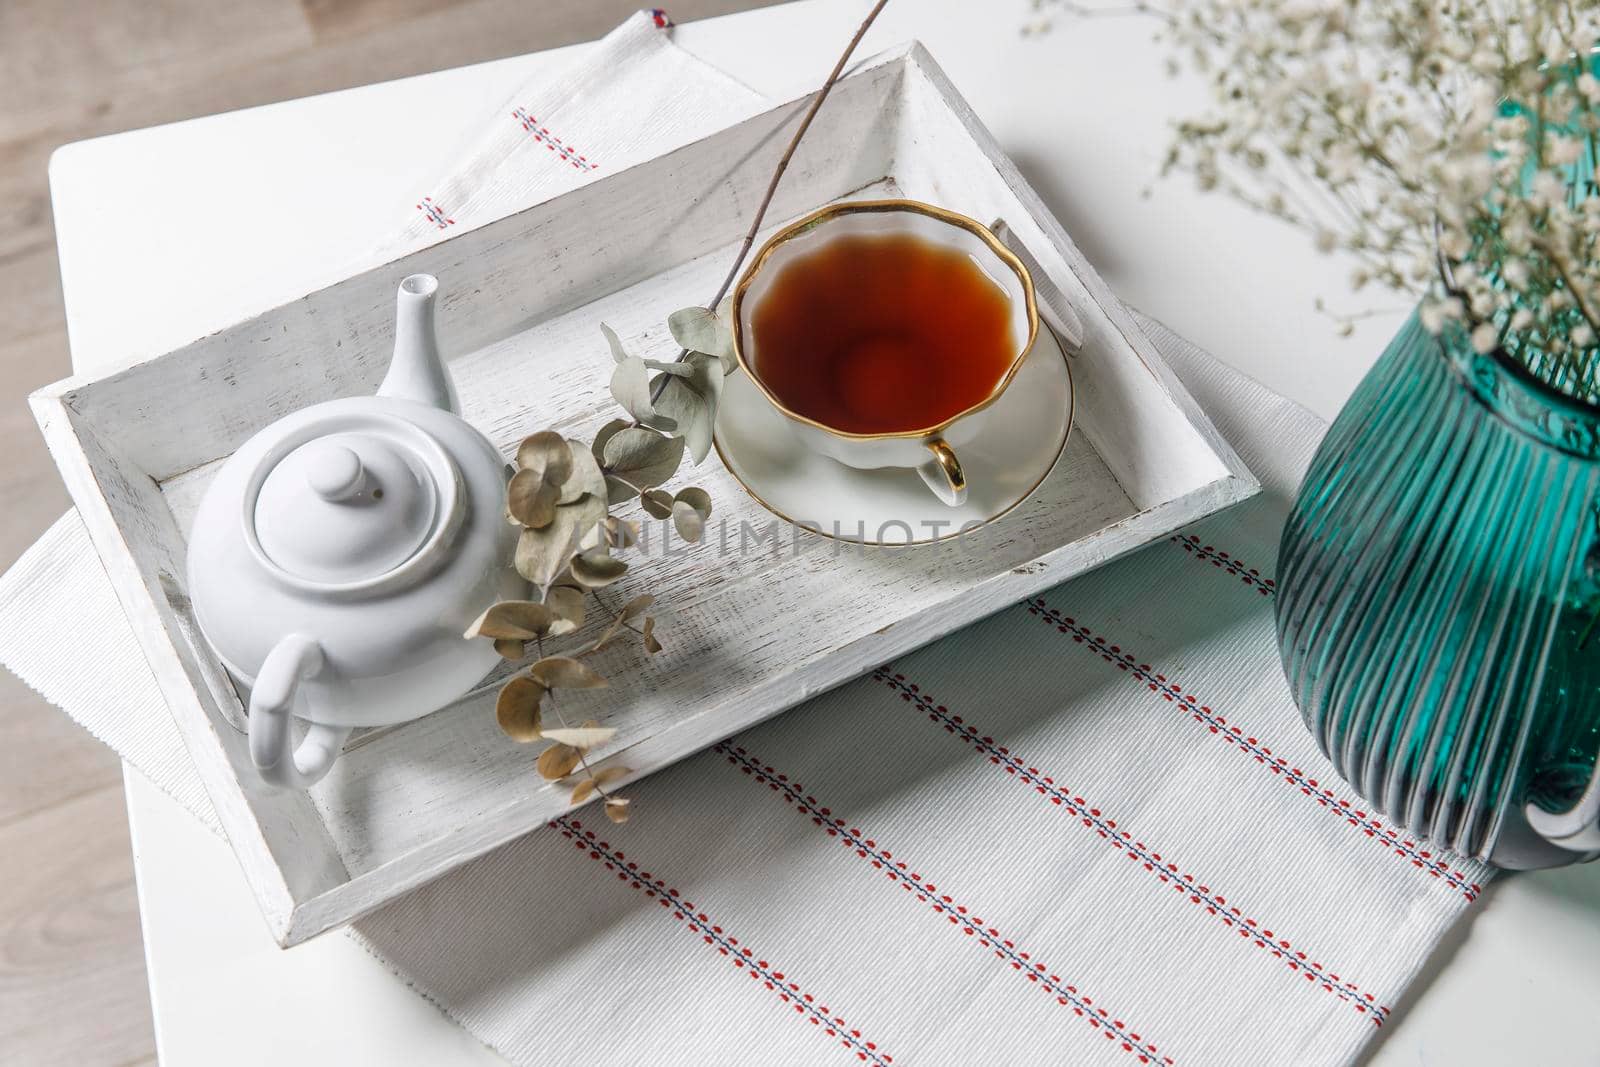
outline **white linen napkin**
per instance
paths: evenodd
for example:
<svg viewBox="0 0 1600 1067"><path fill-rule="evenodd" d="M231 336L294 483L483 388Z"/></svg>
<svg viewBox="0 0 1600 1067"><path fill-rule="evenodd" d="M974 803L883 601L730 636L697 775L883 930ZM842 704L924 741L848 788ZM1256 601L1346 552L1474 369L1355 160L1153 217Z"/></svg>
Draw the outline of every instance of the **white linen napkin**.
<svg viewBox="0 0 1600 1067"><path fill-rule="evenodd" d="M553 1046L578 1052L586 1062L965 1063L1350 1064L1384 1020L1443 933L1477 895L1487 869L1410 840L1364 806L1315 750L1280 677L1272 629L1273 564L1286 502L1325 427L1316 419L1146 319L1158 347L1267 488L1260 498L971 627L630 788L638 817L620 828L587 809L471 863L355 925L353 935L452 1018L516 1064L545 1062ZM215 829L217 823L76 514L68 513L0 581L0 659ZM482 220L590 178L557 150L539 149L554 178L527 177L532 161L463 167L428 195L458 219ZM539 125L592 160L647 148L645 135L622 136L642 73L605 107L607 79L580 72L589 127L538 104ZM751 110L749 92L670 46L648 14L619 28L642 65L667 64L687 110L698 92L721 100L729 122ZM96 658L71 656L86 617L98 620ZM394 246L403 251L438 235L413 222ZM488 190L515 171L517 192Z"/></svg>
<svg viewBox="0 0 1600 1067"><path fill-rule="evenodd" d="M678 147L758 112L766 102L753 90L671 43L669 17L660 9L650 9L625 20L577 62L553 76L536 76L522 85L494 112L475 146L459 164L406 207L403 226L362 263L362 267L395 259L469 228L499 218Z"/></svg>

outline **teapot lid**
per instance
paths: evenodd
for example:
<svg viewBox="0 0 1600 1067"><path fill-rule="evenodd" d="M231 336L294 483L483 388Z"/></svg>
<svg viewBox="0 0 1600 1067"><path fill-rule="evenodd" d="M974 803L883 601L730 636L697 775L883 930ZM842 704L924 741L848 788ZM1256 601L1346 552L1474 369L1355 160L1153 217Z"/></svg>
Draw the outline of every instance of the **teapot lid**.
<svg viewBox="0 0 1600 1067"><path fill-rule="evenodd" d="M258 559L290 584L322 591L363 589L394 578L412 562L431 557L461 519L457 469L438 444L407 420L375 413L334 417L305 426L270 450L255 470L244 499L246 537Z"/></svg>

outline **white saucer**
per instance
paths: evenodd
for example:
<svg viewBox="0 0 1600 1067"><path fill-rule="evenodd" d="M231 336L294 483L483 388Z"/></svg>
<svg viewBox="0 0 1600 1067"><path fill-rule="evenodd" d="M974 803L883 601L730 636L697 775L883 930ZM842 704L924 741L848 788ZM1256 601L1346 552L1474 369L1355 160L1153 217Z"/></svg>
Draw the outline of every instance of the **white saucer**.
<svg viewBox="0 0 1600 1067"><path fill-rule="evenodd" d="M1042 323L1034 345L1016 377L985 419L985 434L957 450L969 484L968 500L960 507L947 507L932 494L914 471L908 469L856 470L800 446L788 424L743 372L726 379L715 429L715 445L724 465L757 501L781 519L834 539L873 545L905 545L937 542L997 519L1027 499L1051 471L1062 452L1073 421L1074 393L1066 356L1053 331Z"/></svg>

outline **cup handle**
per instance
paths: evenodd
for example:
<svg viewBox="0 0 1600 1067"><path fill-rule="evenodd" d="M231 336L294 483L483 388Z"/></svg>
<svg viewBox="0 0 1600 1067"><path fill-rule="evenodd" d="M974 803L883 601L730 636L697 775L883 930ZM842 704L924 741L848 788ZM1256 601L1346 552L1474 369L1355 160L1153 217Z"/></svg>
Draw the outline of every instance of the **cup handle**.
<svg viewBox="0 0 1600 1067"><path fill-rule="evenodd" d="M942 438L936 437L923 443L932 456L917 467L917 471L928 488L948 506L959 507L965 502L967 495L967 481L962 467L954 452Z"/></svg>
<svg viewBox="0 0 1600 1067"><path fill-rule="evenodd" d="M291 725L294 696L301 680L319 675L326 663L322 647L314 640L301 634L289 634L280 639L265 659L252 689L248 720L248 734L252 760L265 783L280 788L307 789L327 774L352 729L312 723L297 749L293 744Z"/></svg>

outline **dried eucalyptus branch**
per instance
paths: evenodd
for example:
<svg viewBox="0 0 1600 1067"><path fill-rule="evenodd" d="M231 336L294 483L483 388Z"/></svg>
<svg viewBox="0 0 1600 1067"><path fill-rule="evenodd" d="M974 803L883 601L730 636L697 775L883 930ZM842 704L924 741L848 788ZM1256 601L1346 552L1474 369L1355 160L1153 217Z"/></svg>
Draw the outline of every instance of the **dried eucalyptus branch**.
<svg viewBox="0 0 1600 1067"><path fill-rule="evenodd" d="M693 486L670 493L661 487L677 474L686 452L696 466L708 456L724 379L734 366L731 328L718 309L743 263L797 147L863 36L888 0L877 0L831 71L783 153L729 271L708 306L681 309L668 316L668 328L682 351L670 362L633 356L609 325L600 326L615 362L609 389L628 417L609 420L587 445L548 429L528 436L519 445L506 499L506 519L521 528L513 561L519 573L533 585L537 599L493 603L467 630L465 637L490 639L504 659L521 662L532 647L537 660L505 681L496 700L496 718L503 732L518 742L548 741L535 762L538 773L549 781L572 781L571 804L599 796L611 821L626 821L630 802L605 788L632 772L624 766L591 767L590 752L611 740L617 732L592 720L573 728L562 715L559 691L606 688L608 681L585 662L628 632L637 638L647 655L660 653L649 594L636 595L615 610L599 592L627 576L630 565L613 553L633 548L641 541L638 523L611 515L610 508L635 503L647 516L666 523L686 542L700 542L713 507L707 491ZM546 654L545 641L577 633L586 624L585 602L592 599L611 620L599 637L569 654ZM546 728L542 713L547 706L558 725Z"/></svg>
<svg viewBox="0 0 1600 1067"><path fill-rule="evenodd" d="M707 307L714 309L726 294L750 250L772 201L780 181L801 141L856 48L885 6L888 0L877 0L863 20L816 95L779 161L732 264Z"/></svg>
<svg viewBox="0 0 1600 1067"><path fill-rule="evenodd" d="M815 96L778 162L730 267L712 298L704 306L704 310L714 314L727 293L751 249L784 174L798 146L855 50L889 0L877 0L863 20ZM679 353L677 360L681 361L691 353L687 349ZM660 400L659 391L652 394L652 400ZM660 384L664 388L666 382L664 378Z"/></svg>

